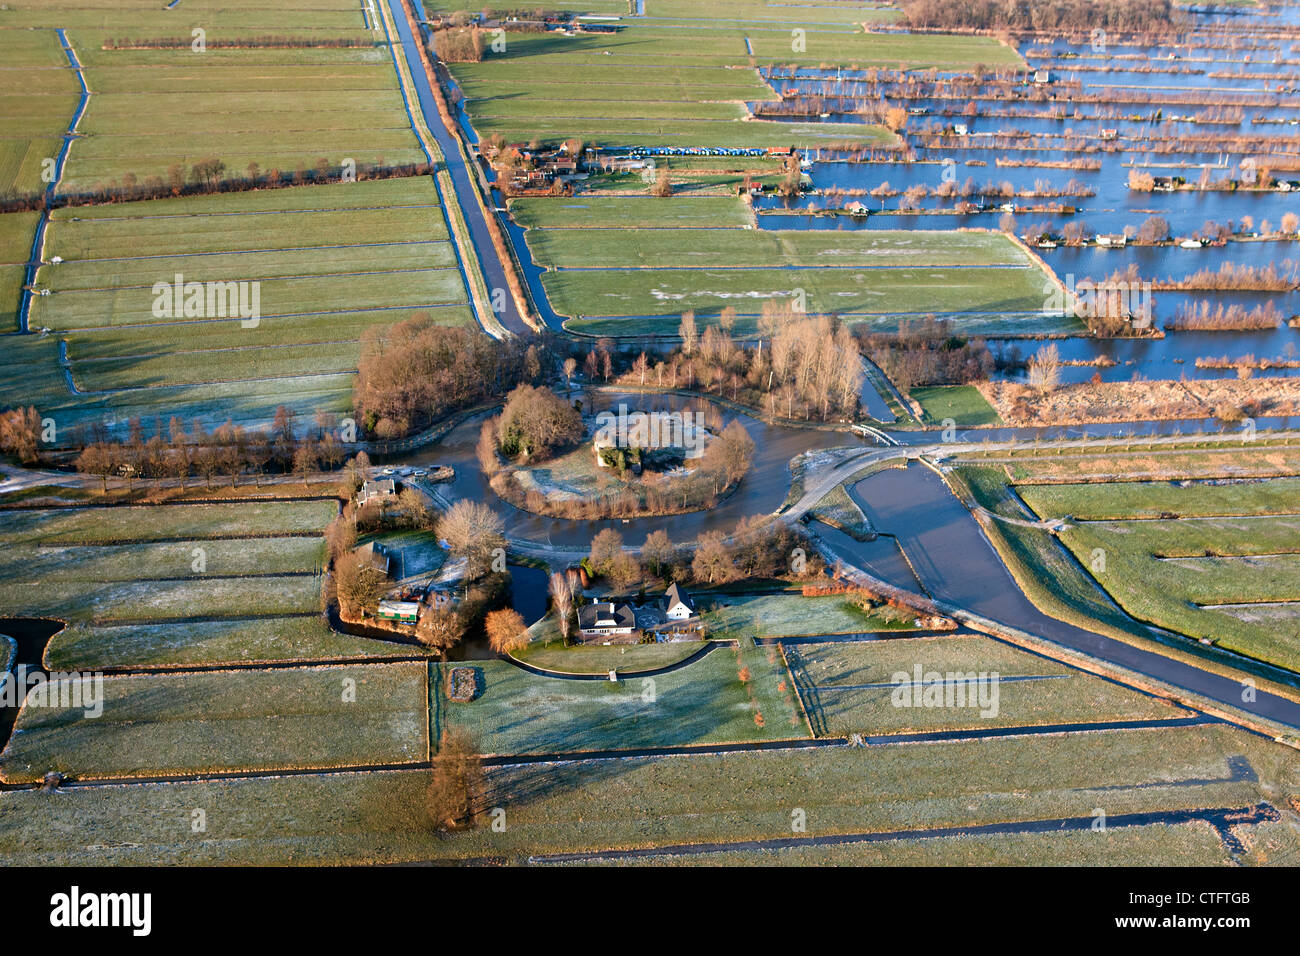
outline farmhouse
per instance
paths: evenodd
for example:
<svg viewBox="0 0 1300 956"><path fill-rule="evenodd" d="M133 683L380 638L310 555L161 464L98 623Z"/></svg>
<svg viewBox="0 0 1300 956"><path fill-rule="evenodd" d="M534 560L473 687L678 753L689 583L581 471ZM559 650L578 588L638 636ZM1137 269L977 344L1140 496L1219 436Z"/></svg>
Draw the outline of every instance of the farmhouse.
<svg viewBox="0 0 1300 956"><path fill-rule="evenodd" d="M587 640L616 638L633 639L637 634L635 615L630 605L602 602L581 607L578 612L579 630L580 637Z"/></svg>
<svg viewBox="0 0 1300 956"><path fill-rule="evenodd" d="M373 500L379 500L395 496L397 491L395 480L391 478L366 480L357 496L357 502L359 506L363 506Z"/></svg>

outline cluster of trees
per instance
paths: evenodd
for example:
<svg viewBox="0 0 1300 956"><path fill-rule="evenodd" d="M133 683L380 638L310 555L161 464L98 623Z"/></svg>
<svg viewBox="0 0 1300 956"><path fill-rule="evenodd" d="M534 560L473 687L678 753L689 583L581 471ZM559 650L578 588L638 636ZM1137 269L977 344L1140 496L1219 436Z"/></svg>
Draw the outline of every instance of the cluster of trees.
<svg viewBox="0 0 1300 956"><path fill-rule="evenodd" d="M1220 303L1212 307L1208 301L1180 305L1174 319L1166 323L1165 328L1169 330L1262 330L1279 328L1284 316L1272 301L1252 307L1240 304L1228 304Z"/></svg>
<svg viewBox="0 0 1300 956"><path fill-rule="evenodd" d="M483 31L475 25L474 26L452 27L436 30L432 33L433 49L439 60L451 63L480 62L483 58L486 45Z"/></svg>
<svg viewBox="0 0 1300 956"><path fill-rule="evenodd" d="M1285 292L1295 290L1300 284L1300 272L1294 260L1283 260L1280 271L1276 262L1261 266L1254 266L1240 263L1224 262L1216 269L1206 267L1179 279L1170 278L1157 284L1157 288L1184 290L1243 290Z"/></svg>
<svg viewBox="0 0 1300 956"><path fill-rule="evenodd" d="M13 408L0 413L0 454L11 455L26 465L38 461L42 426L40 415L35 408L30 406L25 408Z"/></svg>
<svg viewBox="0 0 1300 956"><path fill-rule="evenodd" d="M1117 33L1129 33L1170 30L1181 24L1185 18L1178 12L1172 0L965 0L961 4L948 0L903 0L900 4L909 26L927 28L978 30L1030 30L1042 32L1071 31L1089 32L1098 28Z"/></svg>
<svg viewBox="0 0 1300 956"><path fill-rule="evenodd" d="M485 429L495 429L496 446L507 459L535 462L547 460L557 451L576 443L584 433L580 411L547 388L520 385L510 393L500 415L484 424Z"/></svg>
<svg viewBox="0 0 1300 956"><path fill-rule="evenodd" d="M716 323L701 331L694 311L683 313L678 332L682 344L662 360L642 352L620 379L622 384L687 389L766 409L770 416L806 420L855 415L863 379L852 334L836 317L801 313L788 301L768 300L758 320L759 341L754 349L741 346L730 336L738 318L735 309L727 306L719 315Z"/></svg>
<svg viewBox="0 0 1300 956"><path fill-rule="evenodd" d="M362 336L359 366L353 394L354 409L363 431L382 439L401 438L448 414L505 394L520 383L541 381L553 363L549 347L541 340L526 342L516 336L500 342L475 330L441 326L423 311L391 326L367 330Z"/></svg>
<svg viewBox="0 0 1300 956"><path fill-rule="evenodd" d="M450 727L443 732L436 755L433 759L429 782L425 794L427 815L432 828L439 831L451 831L474 827L487 791L478 747L468 732L458 727Z"/></svg>
<svg viewBox="0 0 1300 956"><path fill-rule="evenodd" d="M337 424L330 413L317 413L314 429L299 437L294 410L280 405L269 429L246 429L228 421L209 433L201 421L195 420L188 429L180 418L173 416L166 427L157 419L152 435L147 438L140 418L130 420L127 438L117 442L102 436L86 445L73 463L78 472L99 477L105 490L110 477L154 479L167 478L178 479L182 490L191 476L202 477L210 489L214 477L227 477L234 488L242 474L251 473L256 480L268 472L293 473L304 477L323 468L334 470L343 463L346 452L336 436Z"/></svg>
<svg viewBox="0 0 1300 956"><path fill-rule="evenodd" d="M965 384L986 379L999 363L982 338L966 339L953 333L949 320L937 320L933 315L922 319L901 321L895 334L863 330L858 333L858 343L862 352L867 355L904 391L919 385L950 384Z"/></svg>
<svg viewBox="0 0 1300 956"><path fill-rule="evenodd" d="M586 565L591 572L606 578L616 590L625 591L648 579L714 585L745 579L811 580L823 575L825 564L805 534L773 516L760 514L741 520L730 535L717 531L706 532L697 539L693 549L675 545L666 531L658 530L648 535L638 554L625 547L622 536L613 529L603 529L593 538Z"/></svg>

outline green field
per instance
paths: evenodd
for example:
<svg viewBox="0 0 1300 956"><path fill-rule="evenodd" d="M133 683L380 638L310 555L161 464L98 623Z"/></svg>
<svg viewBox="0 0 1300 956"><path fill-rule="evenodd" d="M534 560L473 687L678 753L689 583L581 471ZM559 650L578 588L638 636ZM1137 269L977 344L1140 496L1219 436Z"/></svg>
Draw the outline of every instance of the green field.
<svg viewBox="0 0 1300 956"><path fill-rule="evenodd" d="M325 557L321 533L338 508L335 500L315 501L246 501L226 503L13 510L6 512L0 534L0 615L49 617L69 624L49 641L45 660L58 669L141 668L267 661L318 660L420 654L419 648L336 633L320 618L320 569Z"/></svg>
<svg viewBox="0 0 1300 956"><path fill-rule="evenodd" d="M532 643L514 655L518 659L541 669L574 674L606 674L615 669L621 673L632 673L657 669L675 664L700 651L704 645L694 642L686 642L622 645L595 645L583 644L564 646L552 621L548 620L545 627L534 626L536 635Z"/></svg>
<svg viewBox="0 0 1300 956"><path fill-rule="evenodd" d="M420 809L428 774L417 771L277 777L140 787L79 788L53 794L33 790L0 793L0 854L11 863L336 863L481 858L512 862L537 854L791 836L791 808L805 810L808 836L1088 816L1101 807L1107 814L1278 803L1294 791L1295 753L1222 725L1060 737L1047 748L1039 738L652 759L493 768L484 806L505 809L507 826L502 833L483 827L449 836L433 832ZM796 852L806 857L869 861L876 853L894 862L977 862L982 845L994 854L984 862L1083 863L1109 851L1108 865L1190 862L1222 865L1228 858L1222 843L1202 832L1157 826L1136 830L993 838L967 845L935 841ZM1282 823L1235 827L1247 850L1242 862L1296 862L1295 831ZM1224 755L1243 756L1260 780L1234 779ZM194 807L208 807L208 832L194 835L189 822ZM757 851L738 858L750 862L769 861Z"/></svg>
<svg viewBox="0 0 1300 956"><path fill-rule="evenodd" d="M1021 485L1016 489L1039 517L1075 517L1060 539L1102 589L1133 617L1169 630L1293 670L1300 669L1300 558L1295 545L1300 528L1300 515L1294 514L1296 478L1236 484L1098 483L1082 485Z"/></svg>
<svg viewBox="0 0 1300 956"><path fill-rule="evenodd" d="M103 714L89 717L81 708L24 705L0 762L0 776L7 782L38 781L49 771L86 778L190 773L208 771L325 767L417 762L428 758L424 664L407 663L103 678ZM355 701L344 700L346 688L355 685Z"/></svg>
<svg viewBox="0 0 1300 956"><path fill-rule="evenodd" d="M689 309L715 313L729 304L743 314L758 314L765 299L789 300L803 290L809 312L836 312L851 316L875 316L893 322L899 316L921 313L957 313L975 310L991 312L1029 312L1041 299L1042 274L1036 269L978 269L905 267L880 269L806 269L674 269L547 272L541 280L557 313L575 317L668 317L648 324L661 332L676 329L676 316ZM572 329L601 334L608 328L621 328L619 322L583 321L565 323ZM640 331L637 322L627 322L628 333Z"/></svg>
<svg viewBox="0 0 1300 956"><path fill-rule="evenodd" d="M926 424L941 424L950 419L958 427L975 427L985 425L999 425L1003 422L995 410L974 386L930 386L911 388L908 395L921 406Z"/></svg>
<svg viewBox="0 0 1300 956"><path fill-rule="evenodd" d="M568 269L619 268L752 267L803 266L829 269L854 266L864 269L900 268L910 266L1026 266L1030 263L1023 251L1000 234L887 231L832 232L824 231L721 229L710 227L698 229L607 228L585 232L574 229L543 229L529 235L530 249L536 262L549 268ZM625 199L594 199L590 205L610 204L604 221L611 226L621 226ZM667 207L685 205L687 210L699 200L653 200Z"/></svg>
<svg viewBox="0 0 1300 956"><path fill-rule="evenodd" d="M984 638L976 637L939 637L908 640L800 645L787 648L788 659L803 699L819 734L843 736L849 733L880 734L1144 719L1164 719L1186 716L1187 712L1161 701ZM918 664L924 674L991 675L986 687L985 708L973 700L978 688L968 687L968 707L895 706L894 695L901 673L911 682ZM993 693L993 674L997 675L995 700Z"/></svg>
<svg viewBox="0 0 1300 956"><path fill-rule="evenodd" d="M420 310L447 324L464 325L474 321L432 180L423 177L314 186L60 209L53 216L36 285L52 293L34 298L29 325L61 332L72 380L83 395L70 395L60 377L18 400L33 402L64 426L64 407L74 419L95 418L100 405L149 418L159 414L261 423L282 403L307 412L346 409L358 356L358 341L367 328L394 323ZM245 327L238 317L157 314L155 283L174 284L177 274L186 282L256 282L260 317L255 327Z"/></svg>
<svg viewBox="0 0 1300 956"><path fill-rule="evenodd" d="M909 622L897 622L858 609L843 595L807 597L794 593L751 597L735 596L701 598L705 604L714 607L703 614L703 618L714 634L747 633L763 637L782 637L845 634L906 629L911 626Z"/></svg>
<svg viewBox="0 0 1300 956"><path fill-rule="evenodd" d="M572 681L535 676L500 660L471 663L478 670L481 692L470 704L447 700L444 674L452 665L436 665L437 689L433 705L438 729L448 725L464 726L476 736L484 753L546 753L661 746L743 740L771 740L809 735L789 693L789 678L775 648L756 648L747 640L739 650L721 647L686 668L650 678L631 678L626 681ZM748 687L738 678L741 665L749 668L751 677ZM754 714L762 712L765 726L757 726Z"/></svg>

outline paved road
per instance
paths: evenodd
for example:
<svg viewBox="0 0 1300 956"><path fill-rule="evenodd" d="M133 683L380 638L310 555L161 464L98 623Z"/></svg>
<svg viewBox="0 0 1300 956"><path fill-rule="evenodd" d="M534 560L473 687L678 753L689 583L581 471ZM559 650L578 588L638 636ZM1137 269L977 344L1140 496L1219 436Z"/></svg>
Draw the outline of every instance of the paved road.
<svg viewBox="0 0 1300 956"><path fill-rule="evenodd" d="M403 0L386 0L396 26L396 30L415 84L419 109L442 154L444 164L451 177L476 253L490 292L499 289L502 294L494 297L505 309L496 315L503 327L518 335L529 336L534 332L524 320L508 290L505 266L492 241L483 207L478 199L472 173L467 167L453 131L447 129L438 110L429 79L423 67L418 45L403 8ZM426 15L420 0L411 0L416 18L422 20Z"/></svg>

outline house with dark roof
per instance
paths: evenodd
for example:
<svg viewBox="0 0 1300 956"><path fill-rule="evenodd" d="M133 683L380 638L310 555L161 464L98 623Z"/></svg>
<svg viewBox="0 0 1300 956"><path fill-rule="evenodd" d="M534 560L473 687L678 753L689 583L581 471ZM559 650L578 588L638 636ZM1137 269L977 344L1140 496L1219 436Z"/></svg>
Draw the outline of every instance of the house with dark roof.
<svg viewBox="0 0 1300 956"><path fill-rule="evenodd" d="M629 605L610 602L602 602L583 606L578 609L579 636L585 640L616 640L626 642L639 638L634 611Z"/></svg>
<svg viewBox="0 0 1300 956"><path fill-rule="evenodd" d="M665 616L670 620L679 621L689 619L697 615L695 603L689 594L674 581L668 588L664 596L662 605Z"/></svg>
<svg viewBox="0 0 1300 956"><path fill-rule="evenodd" d="M358 494L357 499L358 506L363 506L373 500L385 499L396 495L397 491L396 483L393 478L382 478L366 480Z"/></svg>

